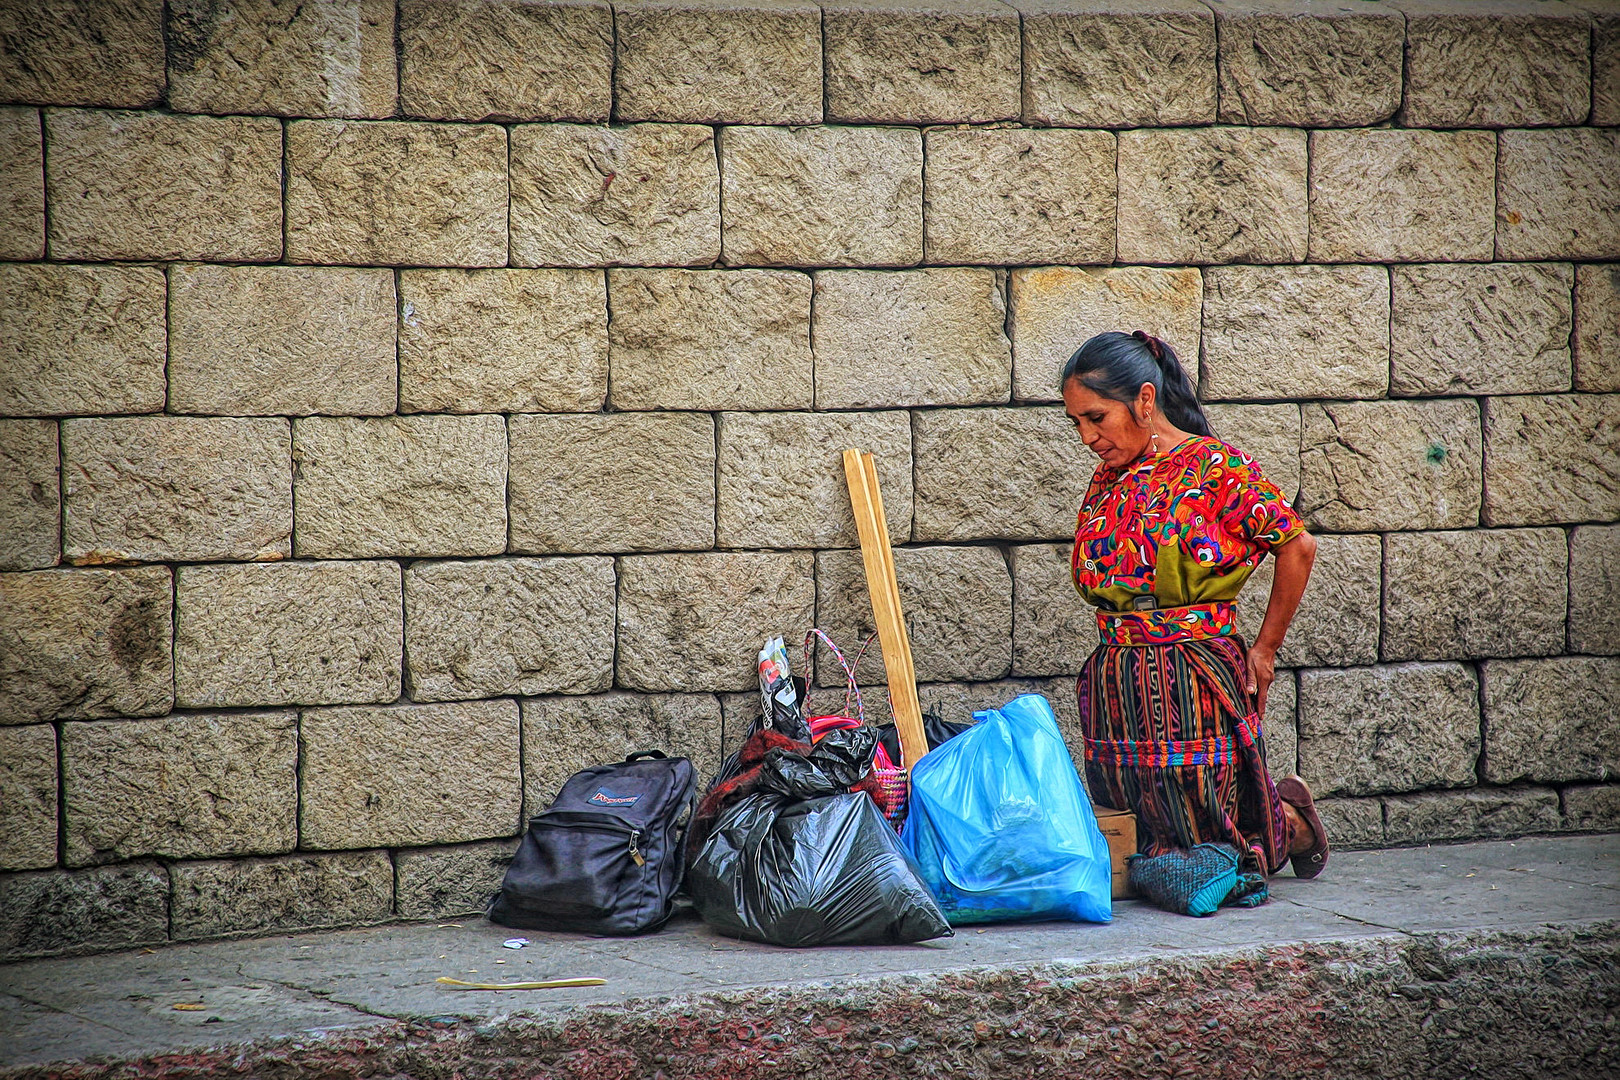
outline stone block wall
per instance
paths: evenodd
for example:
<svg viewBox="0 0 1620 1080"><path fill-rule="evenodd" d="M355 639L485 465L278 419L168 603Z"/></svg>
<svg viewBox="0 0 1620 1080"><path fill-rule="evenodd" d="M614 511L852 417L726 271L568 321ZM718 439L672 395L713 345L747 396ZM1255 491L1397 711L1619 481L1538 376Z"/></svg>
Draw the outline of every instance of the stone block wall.
<svg viewBox="0 0 1620 1080"><path fill-rule="evenodd" d="M871 621L838 452L854 444L876 451L924 702L957 717L1027 689L1048 693L1074 735L1073 676L1092 646L1095 626L1067 583L1067 544L1092 461L1055 404L1060 364L1092 332L1139 328L1165 336L1196 371L1215 426L1288 489L1323 542L1266 716L1271 767L1310 780L1341 845L1400 843L1620 827L1620 190L1620 8L1611 0L1392 0L1336 5L1257 0L615 0L4 0L0 21L0 954L10 957L472 911L493 886L521 824L574 768L652 744L689 755L709 774L757 709L750 661L764 636L821 626L853 646ZM822 658L818 704L838 704L837 672ZM1265 574L1243 607L1251 632L1264 608Z"/></svg>

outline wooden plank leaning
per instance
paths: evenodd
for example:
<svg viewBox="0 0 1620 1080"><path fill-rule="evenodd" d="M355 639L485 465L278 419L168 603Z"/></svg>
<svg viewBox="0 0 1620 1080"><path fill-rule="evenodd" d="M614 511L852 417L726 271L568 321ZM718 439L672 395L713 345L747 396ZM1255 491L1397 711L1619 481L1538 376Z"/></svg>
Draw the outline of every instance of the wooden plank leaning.
<svg viewBox="0 0 1620 1080"><path fill-rule="evenodd" d="M901 743L904 767L909 771L928 751L917 692L915 671L898 588L873 455L857 449L847 449L842 456L861 546L863 563L884 662L895 722Z"/></svg>

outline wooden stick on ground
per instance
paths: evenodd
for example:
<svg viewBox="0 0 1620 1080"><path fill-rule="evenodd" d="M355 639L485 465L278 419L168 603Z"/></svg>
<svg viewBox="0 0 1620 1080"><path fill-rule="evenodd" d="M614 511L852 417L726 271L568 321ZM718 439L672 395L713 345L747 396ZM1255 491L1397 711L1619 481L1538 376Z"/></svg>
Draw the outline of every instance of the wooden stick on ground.
<svg viewBox="0 0 1620 1080"><path fill-rule="evenodd" d="M910 770L928 751L916 686L915 671L898 591L896 577L873 455L851 448L843 454L847 482L861 544L863 562L884 661L894 717L902 748L903 767Z"/></svg>

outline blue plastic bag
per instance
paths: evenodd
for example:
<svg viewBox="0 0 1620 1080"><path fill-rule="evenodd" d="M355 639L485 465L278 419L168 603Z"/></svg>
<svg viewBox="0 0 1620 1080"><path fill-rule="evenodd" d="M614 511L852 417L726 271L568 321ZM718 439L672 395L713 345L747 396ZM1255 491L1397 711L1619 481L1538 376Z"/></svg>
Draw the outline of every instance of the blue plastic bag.
<svg viewBox="0 0 1620 1080"><path fill-rule="evenodd" d="M951 925L1004 921L1073 920L1106 923L1111 920L1111 866L1108 848L1061 736L1050 704L1041 695L1025 694L997 710L975 713L976 725L924 756L911 771L911 795L902 840L920 866L922 876Z"/></svg>

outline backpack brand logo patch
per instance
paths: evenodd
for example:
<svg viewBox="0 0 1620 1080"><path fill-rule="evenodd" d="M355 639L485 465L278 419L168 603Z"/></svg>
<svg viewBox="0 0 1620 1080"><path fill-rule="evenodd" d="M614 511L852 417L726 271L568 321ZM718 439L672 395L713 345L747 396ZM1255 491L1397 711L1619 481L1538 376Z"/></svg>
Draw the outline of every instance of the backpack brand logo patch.
<svg viewBox="0 0 1620 1080"><path fill-rule="evenodd" d="M592 804L605 806L624 807L634 806L641 798L641 794L622 796L615 795L604 789L599 789L586 801Z"/></svg>

